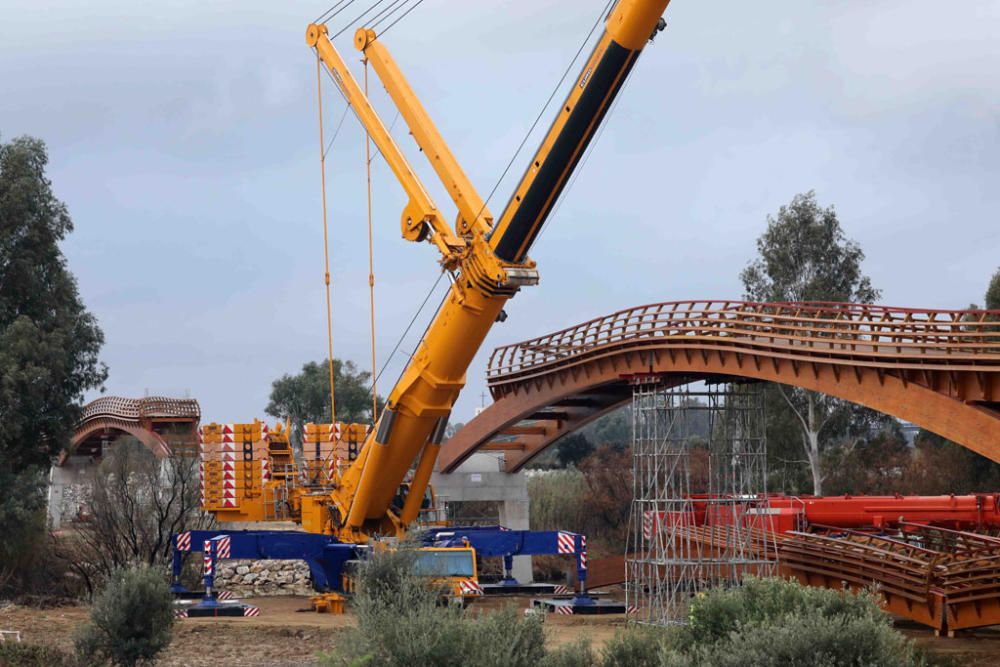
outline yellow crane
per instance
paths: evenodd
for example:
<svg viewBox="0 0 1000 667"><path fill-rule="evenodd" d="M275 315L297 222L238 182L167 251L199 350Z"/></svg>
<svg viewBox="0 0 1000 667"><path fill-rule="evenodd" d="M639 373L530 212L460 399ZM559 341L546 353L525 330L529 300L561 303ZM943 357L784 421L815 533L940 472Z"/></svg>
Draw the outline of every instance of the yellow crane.
<svg viewBox="0 0 1000 667"><path fill-rule="evenodd" d="M644 47L665 24L661 17L670 0L619 0L604 20L604 29L499 218L495 218L469 180L388 51L371 28L358 29L353 43L375 70L411 132L459 211L452 230L329 38L325 24L309 24L306 37L409 197L399 221L404 239L429 242L438 248L440 269L448 273L451 287L372 429L359 425L307 425L306 443L318 456L296 466L285 428L269 432L265 424L209 424L202 429L203 505L221 521L295 520L305 532L241 531L193 531L175 535L175 591L182 592L178 579L183 551L205 551L207 596L203 615L218 615L220 608L211 593L214 558L303 558L310 564L314 587L323 593L315 605L340 608L343 599L336 593L350 586L342 580L346 563L359 557L361 547L377 537L403 537L422 511L435 504L429 482L451 410L465 382L465 373L494 323L507 318L502 307L522 287L538 284L538 273L528 251ZM423 573L450 582L455 598L479 594L474 555L503 556L507 564L513 554L575 554L579 582L585 579L585 537L565 531L508 531L500 529L439 529L419 556ZM333 464L332 442L349 442L357 454L344 470Z"/></svg>
<svg viewBox="0 0 1000 667"><path fill-rule="evenodd" d="M608 15L603 32L498 220L494 220L394 61L373 30L360 28L353 43L370 61L415 138L459 210L455 231L451 230L329 38L324 24L311 24L305 36L353 108L410 199L401 216L402 237L412 241L430 240L439 250L441 267L452 275L450 291L420 343L402 377L390 393L379 422L353 462L327 496L302 499L302 522L347 542L365 542L371 534L402 535L418 515L451 410L464 384L466 371L493 324L501 318L504 304L522 287L538 283L538 272L527 252L643 48L663 25L661 17L670 0L620 0ZM403 485L413 462L418 462L410 483ZM398 494L405 498L402 508L391 507Z"/></svg>

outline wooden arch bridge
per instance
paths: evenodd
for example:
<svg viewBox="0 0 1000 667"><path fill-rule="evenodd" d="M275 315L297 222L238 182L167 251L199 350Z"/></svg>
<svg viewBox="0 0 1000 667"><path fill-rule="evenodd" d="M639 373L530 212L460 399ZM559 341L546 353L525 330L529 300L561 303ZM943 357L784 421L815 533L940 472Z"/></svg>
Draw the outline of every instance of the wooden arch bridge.
<svg viewBox="0 0 1000 667"><path fill-rule="evenodd" d="M527 341L497 348L490 357L486 376L494 402L445 444L440 455L441 471L450 472L476 450L504 451L507 472L515 472L560 438L630 401L632 378L654 375L673 387L699 380L753 379L783 383L835 396L909 421L1000 462L1000 311L955 311L910 309L839 303L779 303L682 301L648 305L618 312Z"/></svg>
<svg viewBox="0 0 1000 667"><path fill-rule="evenodd" d="M158 457L163 458L173 453L194 455L197 445L197 428L201 414L197 400L160 397L148 397L136 399L106 396L98 398L84 406L81 418L71 439L69 448L64 452L58 463L62 464L72 455L99 457L103 451L104 445L123 435L130 435L138 440Z"/></svg>

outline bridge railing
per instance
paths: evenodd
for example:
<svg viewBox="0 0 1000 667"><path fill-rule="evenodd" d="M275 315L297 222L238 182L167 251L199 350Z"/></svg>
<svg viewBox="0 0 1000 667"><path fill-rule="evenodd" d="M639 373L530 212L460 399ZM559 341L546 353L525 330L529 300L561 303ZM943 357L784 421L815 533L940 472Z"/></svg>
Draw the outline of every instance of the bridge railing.
<svg viewBox="0 0 1000 667"><path fill-rule="evenodd" d="M141 419L157 417L179 419L189 418L196 421L201 418L199 403L193 399L179 399L155 396L136 399L113 396L104 396L96 399L83 407L81 422L98 417L108 417L137 422Z"/></svg>
<svg viewBox="0 0 1000 667"><path fill-rule="evenodd" d="M491 381L551 364L556 364L606 348L664 339L662 343L737 346L780 353L789 353L831 359L870 360L881 363L967 362L1000 365L1000 311L966 310L924 310L832 302L768 303L733 301L682 301L647 305L621 311L527 341L496 348L488 363L487 377Z"/></svg>

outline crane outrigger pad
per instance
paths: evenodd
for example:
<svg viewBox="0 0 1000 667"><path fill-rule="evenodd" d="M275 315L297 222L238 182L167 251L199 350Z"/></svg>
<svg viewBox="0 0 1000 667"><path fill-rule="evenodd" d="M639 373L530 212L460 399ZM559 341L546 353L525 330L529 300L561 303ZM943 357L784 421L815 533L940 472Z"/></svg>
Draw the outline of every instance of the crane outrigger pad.
<svg viewBox="0 0 1000 667"><path fill-rule="evenodd" d="M207 604L203 603L181 610L177 610L175 617L179 619L186 618L242 617L255 617L260 615L260 608L256 606L241 603L227 604Z"/></svg>
<svg viewBox="0 0 1000 667"><path fill-rule="evenodd" d="M582 595L570 599L536 598L531 600L531 607L562 615L592 615L625 614L627 610L625 603L608 600L595 600L588 595Z"/></svg>
<svg viewBox="0 0 1000 667"><path fill-rule="evenodd" d="M569 586L557 584L545 583L535 583L523 584L515 582L513 583L504 583L480 584L485 596L520 596L527 595L531 596L536 595L571 595L573 592Z"/></svg>

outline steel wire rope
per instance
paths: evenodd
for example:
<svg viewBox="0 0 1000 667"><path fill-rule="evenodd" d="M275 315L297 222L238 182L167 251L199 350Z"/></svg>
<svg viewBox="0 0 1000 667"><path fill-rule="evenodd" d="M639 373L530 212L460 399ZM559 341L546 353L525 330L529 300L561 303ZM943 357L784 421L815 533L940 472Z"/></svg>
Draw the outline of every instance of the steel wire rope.
<svg viewBox="0 0 1000 667"><path fill-rule="evenodd" d="M325 24L356 2L357 0L340 0L318 17L313 23L319 23L321 22ZM345 1L346 1L346 4L338 10L337 7L344 4Z"/></svg>
<svg viewBox="0 0 1000 667"><path fill-rule="evenodd" d="M395 344L392 351L386 359L378 373L374 378L372 385L368 390L369 394L373 394L373 389L388 367L403 341L422 312L430 298L440 283L441 278L444 274L443 270L425 297L423 301L404 331ZM338 125L337 132L338 132L348 109L354 111L354 116L361 122L356 111L350 103L327 68L320 67L334 85L334 87L345 101L346 107L344 112ZM398 109L388 131L391 132L400 116ZM368 161L373 160L376 155L383 155L376 144L376 154L371 156ZM438 307L443 304L446 293L442 299ZM429 321L424 333L431 326ZM400 378L405 370L405 366L400 374ZM319 59L318 51L314 50L317 55L317 59ZM332 139L329 146L332 147L333 141ZM324 188L325 186L325 176L324 178ZM325 159L325 151L323 156ZM331 352L331 360L332 358L332 350Z"/></svg>
<svg viewBox="0 0 1000 667"><path fill-rule="evenodd" d="M373 380L372 386L369 387L368 392L373 398L377 406L377 395L373 391L374 388L398 350L403 341L420 315L432 295L440 283L441 278L444 274L443 270L425 297L423 301L404 331L395 344L392 351ZM321 161L321 169L323 175L324 227L324 236L326 239L325 194L325 172L323 169L323 164L326 154L332 146L337 134L338 134L348 110L354 111L354 116L361 122L349 100L340 88L328 69L319 65L319 52L314 48L317 57L318 69L323 71L333 84L335 88L344 100L346 105L333 138L330 143L322 154ZM330 349L331 369L332 374L332 335L328 317L328 341ZM388 131L391 132L397 121L400 116L398 109ZM320 134L321 142L323 141L322 132L322 118L320 124ZM383 155L376 144L376 155ZM376 157L374 155L367 159L369 163ZM329 251L325 243L325 252ZM399 376L405 371L405 366ZM429 328L430 322L428 322L427 328ZM411 353L408 357L413 358ZM329 311L329 301L328 303L328 313ZM444 297L441 302L443 305ZM322 114L321 108L319 113ZM329 279L327 272L327 280ZM366 130L366 137L368 135ZM364 128L363 122L362 127Z"/></svg>
<svg viewBox="0 0 1000 667"><path fill-rule="evenodd" d="M474 220L478 220L501 183L507 174L554 98L574 65L578 61L581 54L602 20L608 13L615 0L609 0L606 4L557 83L498 180L494 186ZM444 272L442 272L397 343L381 369L376 380L381 377L389 363L433 292L437 287ZM382 32L382 36L394 25L404 18L407 14L418 6L424 0L420 0ZM446 291L439 304L438 311L443 304L448 295ZM424 336L433 321L433 317L427 324L424 331ZM399 376L401 378L406 369L405 365Z"/></svg>
<svg viewBox="0 0 1000 667"><path fill-rule="evenodd" d="M370 29L374 30L377 25L392 17L400 8L406 4L410 0L394 0L391 4L375 15L368 20Z"/></svg>
<svg viewBox="0 0 1000 667"><path fill-rule="evenodd" d="M557 201L552 211L547 217L538 234L536 241L540 240L552 220L556 215L569 194L572 190L580 174L584 169L590 157L594 151L611 119L634 72L634 67L627 75L620 89L599 126L593 139L588 146L582 159L574 171L567 186Z"/></svg>
<svg viewBox="0 0 1000 667"><path fill-rule="evenodd" d="M378 416L377 401L377 377L375 316L374 293L373 241L372 200L370 134L365 127L365 165L367 185L367 220L368 228L369 290L371 353L372 378L372 422L377 423ZM367 57L364 61L364 90L366 97L368 94L368 62Z"/></svg>
<svg viewBox="0 0 1000 667"><path fill-rule="evenodd" d="M364 18L367 14L387 0L378 0L361 14L352 21L348 22L346 26L333 35L330 39L332 40L338 37L345 32L350 29L356 24Z"/></svg>
<svg viewBox="0 0 1000 667"><path fill-rule="evenodd" d="M523 149L528 140L547 110L589 41L600 24L603 17L607 15L612 5L617 0L609 0L580 46L530 127L513 155L495 184L472 222L473 226L477 222Z"/></svg>
<svg viewBox="0 0 1000 667"><path fill-rule="evenodd" d="M381 377L399 348L401 344L420 315L430 298L436 290L445 272L442 271L428 292L407 326L404 331L395 344L392 351L386 359L368 391L371 392L375 384ZM404 366L403 372L406 372ZM403 375L401 371L400 377Z"/></svg>
<svg viewBox="0 0 1000 667"><path fill-rule="evenodd" d="M337 126L333 135L323 154L324 159L333 145L339 133L345 119L350 106L349 104L346 104Z"/></svg>
<svg viewBox="0 0 1000 667"><path fill-rule="evenodd" d="M323 232L325 272L324 276L326 304L328 343L328 364L331 405L331 423L336 423L335 412L335 394L332 337L332 316L329 262L329 251L325 164L326 146L323 129L322 86L322 78L320 74L322 67L321 60L317 51L316 67L317 75L317 92L319 127L319 145L320 151L321 185Z"/></svg>
<svg viewBox="0 0 1000 667"><path fill-rule="evenodd" d="M343 92L332 75L327 68L323 68L323 71L329 80L333 83L335 88L345 102L347 108L344 113L346 116L346 110L349 109L354 112L355 118L362 124L362 128L365 127L363 123L347 97ZM400 116L398 108L390 125L387 131L390 135L394 127ZM373 161L375 157L380 156L385 159L377 144L375 144L375 153L371 158ZM318 52L314 46L314 51L318 57ZM339 124L338 129L339 132Z"/></svg>
<svg viewBox="0 0 1000 667"><path fill-rule="evenodd" d="M394 26L401 21L406 18L406 16L420 5L425 0L417 0L417 2L404 12L398 18L388 25L382 33L383 35L387 33Z"/></svg>

